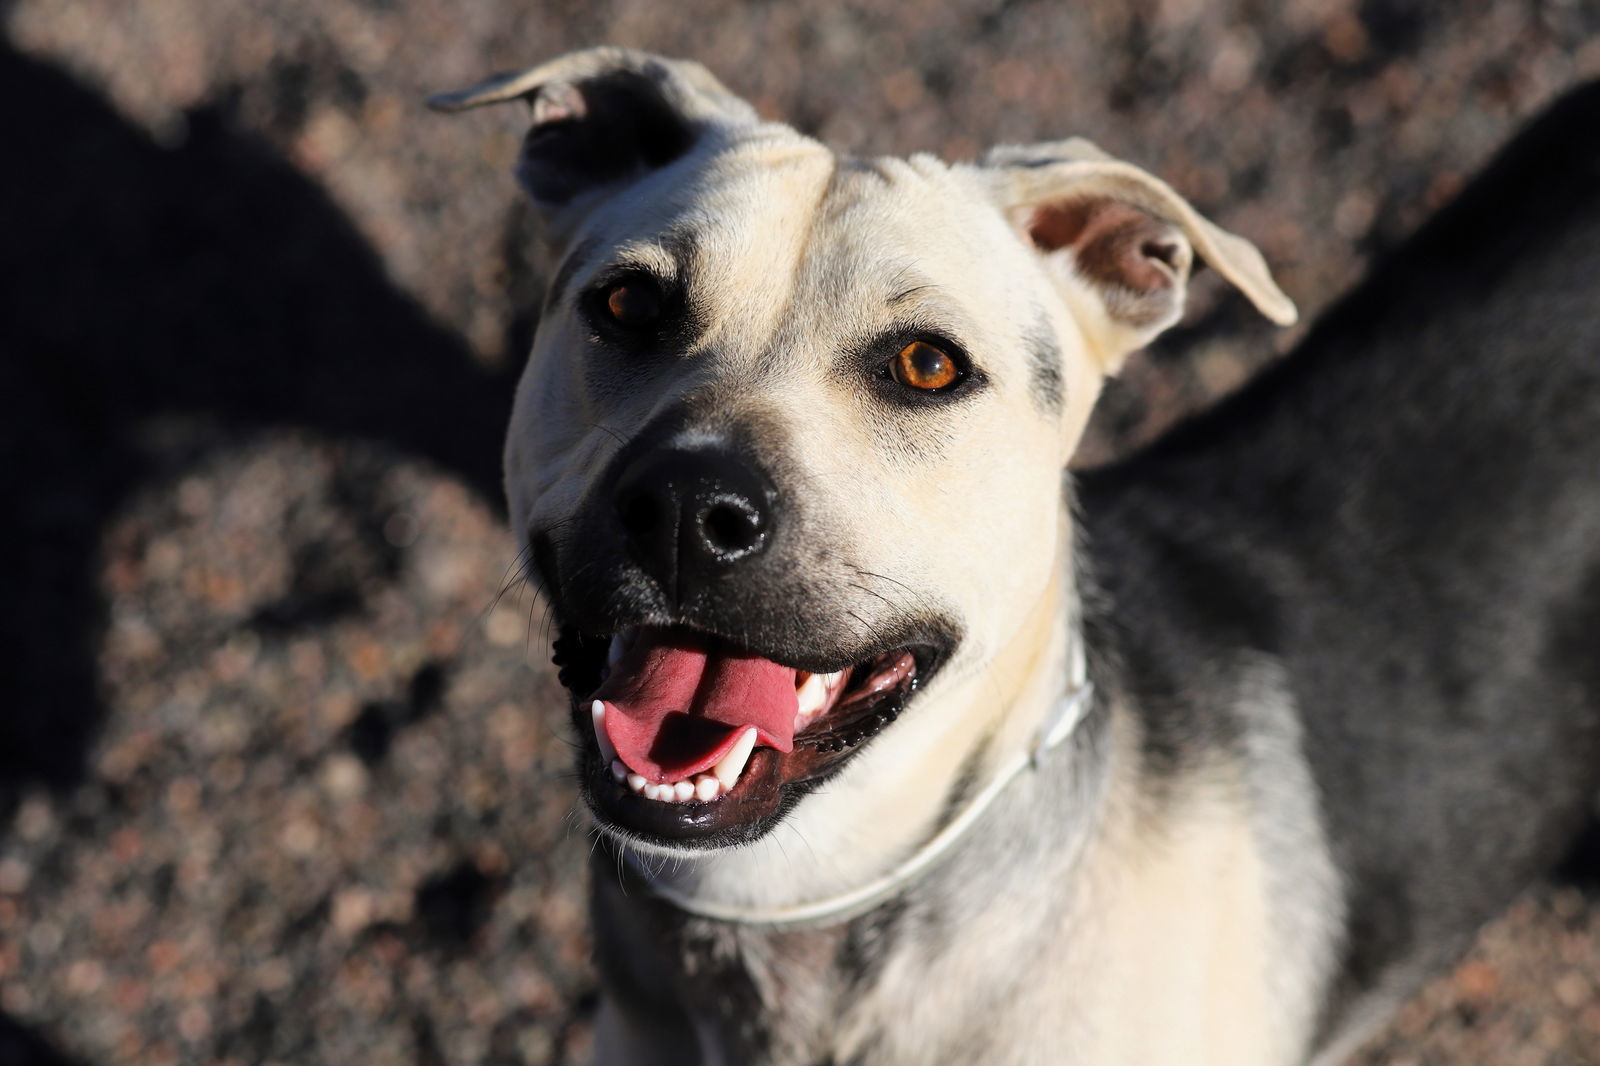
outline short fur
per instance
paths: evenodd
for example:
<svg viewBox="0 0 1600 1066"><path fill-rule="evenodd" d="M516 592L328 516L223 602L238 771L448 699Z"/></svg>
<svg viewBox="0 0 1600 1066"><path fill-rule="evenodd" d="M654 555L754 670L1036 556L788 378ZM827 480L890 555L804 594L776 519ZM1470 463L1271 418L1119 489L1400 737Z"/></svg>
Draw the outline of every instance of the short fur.
<svg viewBox="0 0 1600 1066"><path fill-rule="evenodd" d="M1545 118L1447 211L1318 324L1297 353L1132 459L1061 485L1103 377L1178 316L1193 254L1206 260L1278 322L1294 317L1252 246L1206 222L1161 182L1078 141L997 151L981 163L845 158L754 113L696 65L600 48L439 99L446 108L528 98L535 117L519 173L546 219L560 260L506 444L508 500L559 617L601 634L639 622L733 631L760 654L797 665L859 657L886 631L936 624L951 636L951 658L892 726L743 846L690 851L600 820L592 900L604 998L597 1053L602 1064L1332 1064L1570 844L1600 780L1600 405L1600 90L1579 92ZM624 456L708 439L753 457L785 502L781 535L760 562L690 603L675 603L628 567L606 493ZM915 882L863 915L787 929L687 916L617 862L632 845L675 891L722 903L772 906L827 897L879 876L930 836L998 764L1026 747L1068 680L1068 649L1081 633L1097 698L1069 741L1011 784L959 846ZM644 352L604 343L585 322L582 300L617 269L650 270L684 301L676 330ZM973 363L972 387L947 402L912 402L874 378L879 340L915 327L958 338Z"/></svg>

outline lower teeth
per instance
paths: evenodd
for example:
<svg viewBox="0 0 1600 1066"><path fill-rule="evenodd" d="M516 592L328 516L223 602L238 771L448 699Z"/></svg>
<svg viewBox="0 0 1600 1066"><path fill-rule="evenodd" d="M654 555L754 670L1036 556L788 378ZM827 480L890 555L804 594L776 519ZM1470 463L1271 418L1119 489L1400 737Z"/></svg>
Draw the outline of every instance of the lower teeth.
<svg viewBox="0 0 1600 1066"><path fill-rule="evenodd" d="M619 781L625 781L631 791L654 801L684 803L696 800L707 802L718 798L726 791L722 783L710 774L696 774L692 780L661 783L650 783L641 775L629 773L620 761L614 761L611 767L612 776Z"/></svg>

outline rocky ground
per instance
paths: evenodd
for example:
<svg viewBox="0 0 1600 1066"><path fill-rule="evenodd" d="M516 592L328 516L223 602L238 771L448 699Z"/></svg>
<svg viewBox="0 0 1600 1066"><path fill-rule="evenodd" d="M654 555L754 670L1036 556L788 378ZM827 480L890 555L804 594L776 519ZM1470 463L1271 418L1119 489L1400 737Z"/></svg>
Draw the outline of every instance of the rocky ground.
<svg viewBox="0 0 1600 1066"><path fill-rule="evenodd" d="M1600 67L1600 8L1569 0L1052 3L1041 0L716 3L313 0L8 0L0 3L0 94L7 157L0 179L0 700L0 1064L560 1063L585 1061L594 996L580 901L585 838L574 817L541 606L518 583L496 482L498 438L542 283L529 221L505 173L521 128L510 111L443 119L418 108L425 92L603 40L700 58L761 107L847 149L971 155L988 143L1084 134L1162 174L1222 222L1259 242L1291 295L1313 314L1457 188L1525 116ZM1364 1064L1600 1064L1600 913L1578 887L1537 888L1484 934L1471 958L1405 1009L1358 1060ZM1104 462L1240 380L1291 343L1202 283L1187 327L1138 361L1108 396L1080 461Z"/></svg>

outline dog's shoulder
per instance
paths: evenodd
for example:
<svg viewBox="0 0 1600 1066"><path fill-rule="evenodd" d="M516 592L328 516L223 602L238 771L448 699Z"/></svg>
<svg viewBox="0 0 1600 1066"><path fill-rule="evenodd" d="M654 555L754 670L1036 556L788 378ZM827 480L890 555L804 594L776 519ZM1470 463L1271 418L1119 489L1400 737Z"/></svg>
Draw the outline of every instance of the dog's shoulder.
<svg viewBox="0 0 1600 1066"><path fill-rule="evenodd" d="M1600 260L1600 84L1569 95L1512 143L1470 187L1316 323L1299 349L1238 393L1125 462L1079 479L1090 624L1123 663L1152 768L1191 764L1218 751L1247 760L1249 725L1230 696L1257 655L1280 668L1349 912L1339 993L1329 1002L1330 1028L1378 988L1395 995L1454 955L1474 929L1555 858L1589 804L1600 764L1600 671L1586 636L1600 628Z"/></svg>

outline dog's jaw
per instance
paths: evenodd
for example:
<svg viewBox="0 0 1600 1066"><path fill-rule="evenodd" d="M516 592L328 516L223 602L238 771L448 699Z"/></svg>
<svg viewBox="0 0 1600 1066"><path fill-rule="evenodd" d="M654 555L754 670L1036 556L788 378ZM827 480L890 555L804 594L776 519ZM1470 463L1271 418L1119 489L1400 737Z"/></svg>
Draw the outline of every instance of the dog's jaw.
<svg viewBox="0 0 1600 1066"><path fill-rule="evenodd" d="M672 849L704 850L748 843L773 830L795 805L830 782L858 755L920 701L920 690L935 677L961 641L947 626L927 629L909 645L893 640L853 665L825 672L786 667L707 634L674 628L632 627L614 636L602 660L598 642L565 627L556 652L562 680L573 697L574 722L579 737L578 774L585 799L602 831Z"/></svg>
<svg viewBox="0 0 1600 1066"><path fill-rule="evenodd" d="M633 852L655 880L677 893L713 905L764 910L814 905L882 877L934 835L962 801L983 786L998 764L1032 744L1069 682L1068 648L1075 639L1075 593L1067 546L1071 531L1064 526L1060 563L1017 631L982 643L1000 650L988 654L969 644L917 698L904 719L858 753L826 786L792 808L778 830L735 848L690 852L607 831L608 847Z"/></svg>

